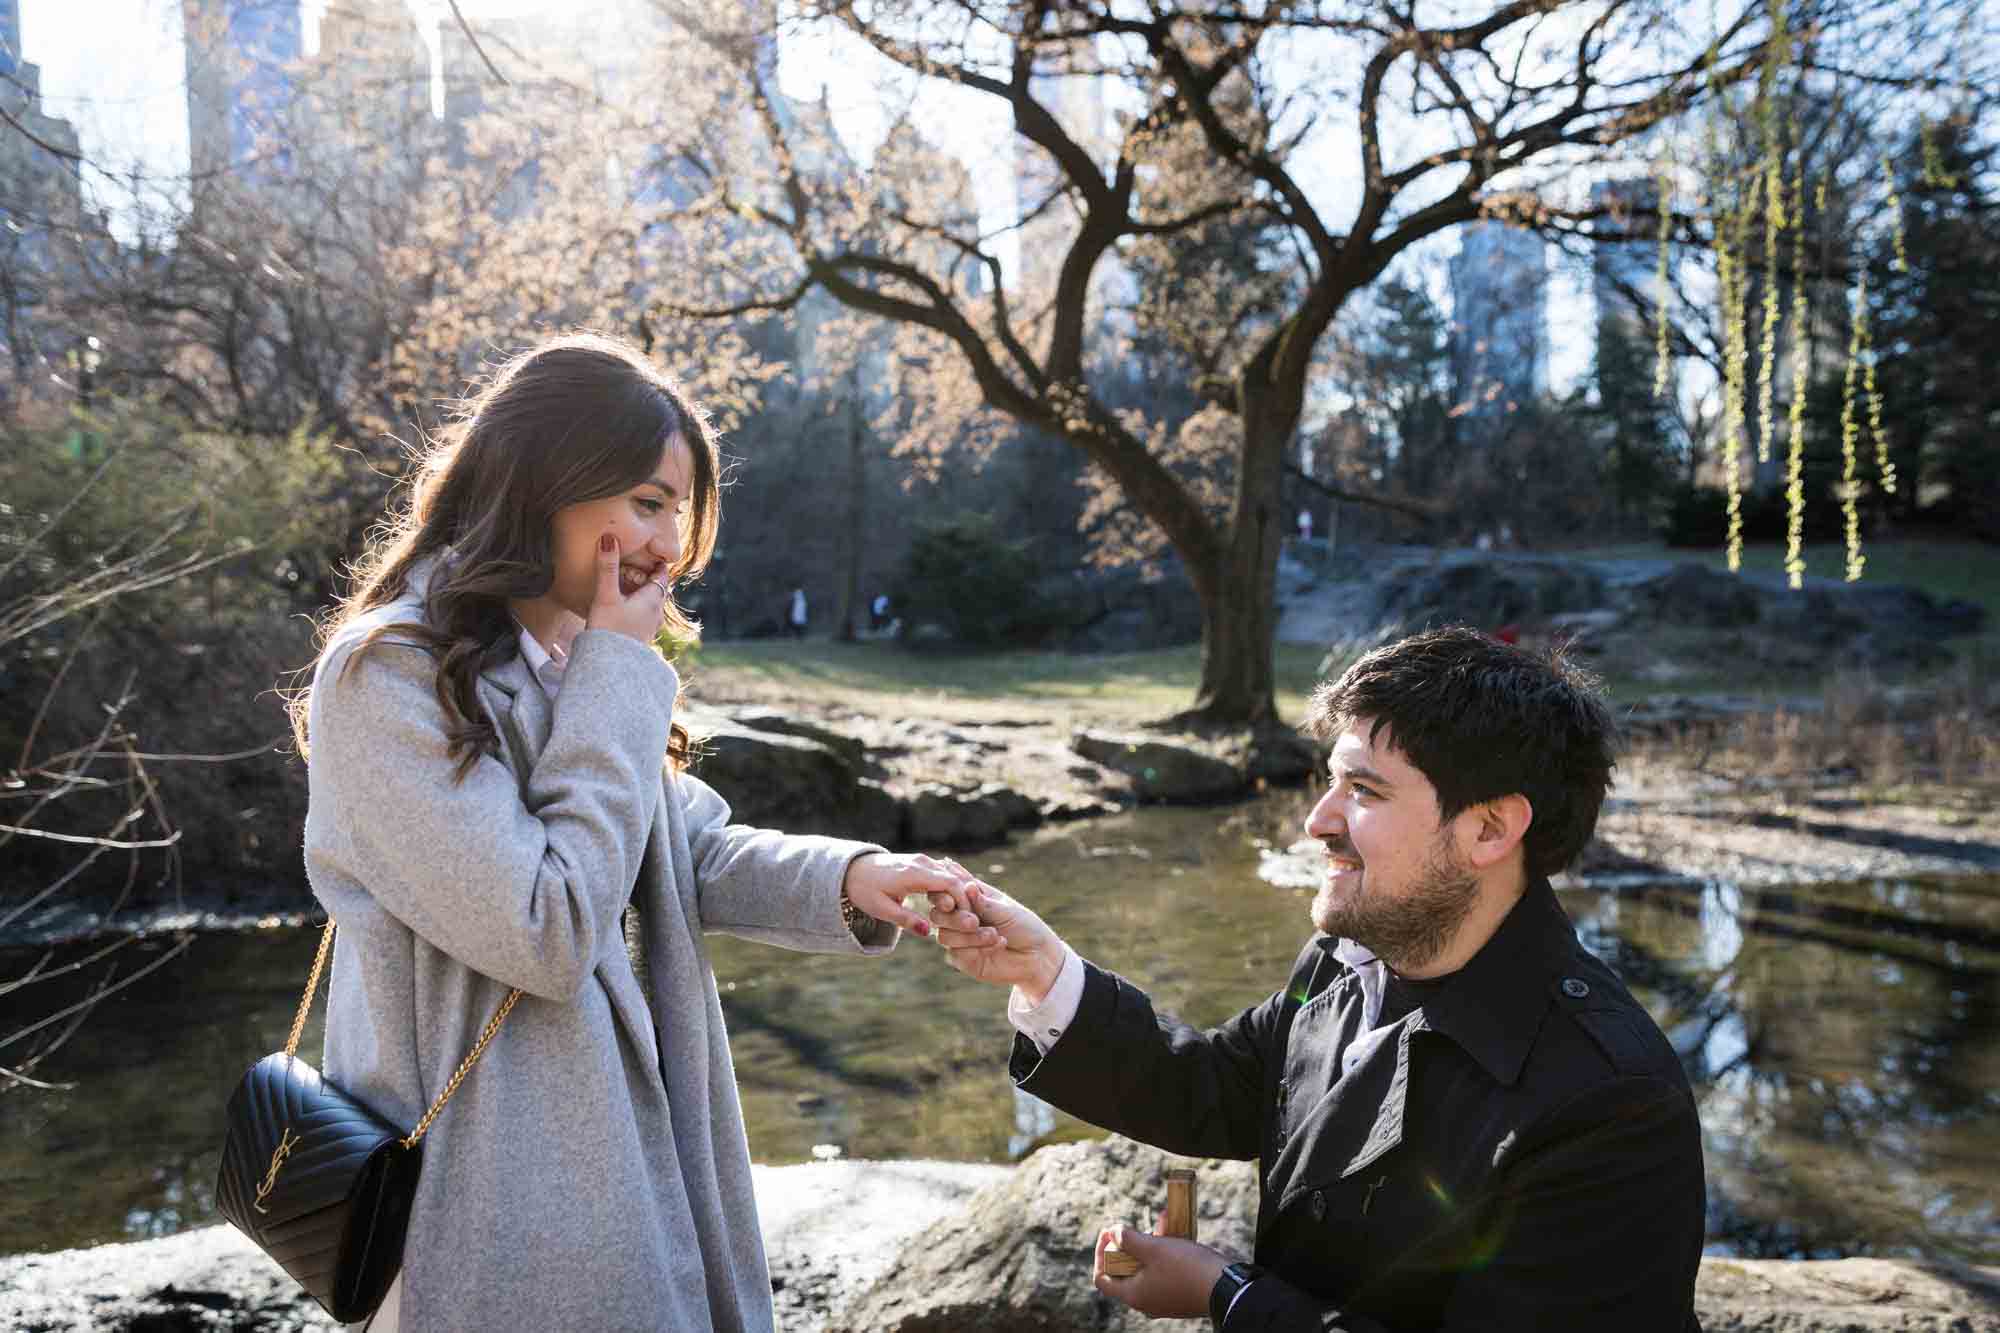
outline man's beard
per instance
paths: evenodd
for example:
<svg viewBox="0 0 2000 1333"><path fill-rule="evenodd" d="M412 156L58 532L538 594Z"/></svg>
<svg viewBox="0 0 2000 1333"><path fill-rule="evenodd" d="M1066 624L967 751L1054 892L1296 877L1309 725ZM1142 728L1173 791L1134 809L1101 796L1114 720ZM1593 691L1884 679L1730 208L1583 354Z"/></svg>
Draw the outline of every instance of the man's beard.
<svg viewBox="0 0 2000 1333"><path fill-rule="evenodd" d="M1472 868L1456 856L1447 830L1439 838L1407 890L1397 893L1369 881L1365 866L1358 889L1336 902L1332 883L1323 883L1311 905L1314 926L1332 936L1352 939L1367 948L1398 972L1420 970L1436 958L1452 940L1478 901L1478 879Z"/></svg>

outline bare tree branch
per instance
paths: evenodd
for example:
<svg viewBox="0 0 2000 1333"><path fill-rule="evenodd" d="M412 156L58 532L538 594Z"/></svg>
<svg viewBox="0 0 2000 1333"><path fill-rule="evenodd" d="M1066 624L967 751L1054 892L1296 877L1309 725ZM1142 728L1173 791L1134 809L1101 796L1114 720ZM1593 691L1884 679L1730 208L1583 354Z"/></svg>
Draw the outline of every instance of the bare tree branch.
<svg viewBox="0 0 2000 1333"><path fill-rule="evenodd" d="M446 0L452 15L458 27L493 78L503 86L510 86L509 81L498 69L486 52L461 12L457 0Z"/></svg>
<svg viewBox="0 0 2000 1333"><path fill-rule="evenodd" d="M1446 507L1438 504L1430 504L1406 498L1351 491L1331 484L1302 470L1296 463L1288 461L1283 465L1286 474L1333 499L1387 509L1421 519L1435 519L1445 515Z"/></svg>
<svg viewBox="0 0 2000 1333"><path fill-rule="evenodd" d="M86 1012L107 997L130 986L177 957L191 946L195 937L191 931L179 937L173 946L135 972L116 982L98 987L90 996L66 1006L19 1030L0 1038L0 1049L4 1049L57 1022Z"/></svg>
<svg viewBox="0 0 2000 1333"><path fill-rule="evenodd" d="M0 120L39 148L61 159L79 164L84 160L80 153L52 144L39 136L8 111L4 106L0 106Z"/></svg>

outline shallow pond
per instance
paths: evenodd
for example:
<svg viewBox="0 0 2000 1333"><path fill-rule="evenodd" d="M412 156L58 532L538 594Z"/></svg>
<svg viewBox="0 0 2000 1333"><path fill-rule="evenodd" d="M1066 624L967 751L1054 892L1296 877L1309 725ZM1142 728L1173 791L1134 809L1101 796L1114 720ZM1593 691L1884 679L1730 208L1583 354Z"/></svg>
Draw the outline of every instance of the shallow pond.
<svg viewBox="0 0 2000 1333"><path fill-rule="evenodd" d="M1772 891L1710 885L1566 891L1562 896L1586 943L1618 968L1679 1047L1702 1102L1713 1251L1776 1257L1897 1254L2000 1262L2000 880L1883 882ZM0 1095L0 1254L154 1236L209 1222L222 1101L249 1061L283 1043L318 932L276 930L211 936L111 1001L36 1074L77 1084L76 1092L11 1091ZM784 1163L836 1151L855 1157L1010 1161L1040 1143L1097 1132L1014 1091L1005 1074L1004 994L951 973L934 946L908 939L888 960L826 959L716 938L711 949L730 1029L754 1157ZM1308 931L1305 894L1259 880L1260 833L1287 827L1295 797L1258 807L1152 810L1046 829L965 861L1045 912L1084 954L1146 985L1162 1006L1207 1024L1263 998L1281 979ZM29 955L0 953L0 976L18 975ZM302 1049L318 1052L318 1009Z"/></svg>

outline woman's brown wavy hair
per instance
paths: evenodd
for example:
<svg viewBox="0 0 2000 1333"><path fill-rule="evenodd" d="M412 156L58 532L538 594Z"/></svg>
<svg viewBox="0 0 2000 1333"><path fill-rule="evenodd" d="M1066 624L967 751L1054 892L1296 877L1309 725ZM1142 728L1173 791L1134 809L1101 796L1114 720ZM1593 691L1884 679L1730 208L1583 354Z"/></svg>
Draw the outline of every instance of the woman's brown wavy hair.
<svg viewBox="0 0 2000 1333"><path fill-rule="evenodd" d="M325 619L319 631L320 655L355 618L404 596L415 564L442 555L426 587L423 622L379 626L355 649L348 666L387 633L426 649L437 662L436 688L458 781L499 744L496 729L477 701L478 675L517 656L519 631L508 601L543 596L554 582L551 518L566 506L620 493L652 477L664 451L676 438L686 444L693 464L681 556L668 573L675 585L701 572L713 552L719 520L718 452L711 426L671 377L623 342L589 333L551 338L509 359L460 404L452 422L424 452L406 503L393 509L351 569L352 589ZM289 699L290 720L301 754L307 753L310 684ZM670 597L665 629L676 642L694 639L700 629ZM690 762L690 736L677 720L671 727L667 759L678 772Z"/></svg>

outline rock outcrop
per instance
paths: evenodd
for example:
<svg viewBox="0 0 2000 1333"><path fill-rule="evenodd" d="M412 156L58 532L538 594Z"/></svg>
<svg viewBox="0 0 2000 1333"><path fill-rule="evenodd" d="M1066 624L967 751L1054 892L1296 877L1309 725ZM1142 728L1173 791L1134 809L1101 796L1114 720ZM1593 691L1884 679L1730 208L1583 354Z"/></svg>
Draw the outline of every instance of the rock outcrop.
<svg viewBox="0 0 2000 1333"><path fill-rule="evenodd" d="M760 707L688 707L683 716L702 744L693 771L727 799L737 821L877 842L892 848L941 849L985 847L1005 840L1011 830L1101 813L1137 802L1195 802L1233 799L1261 786L1299 783L1314 769L1318 752L1311 742L1281 725L1208 737L1160 733L1114 734L1079 730L1065 747L1058 739L1022 736L1015 727L902 719L863 738L822 722ZM994 780L995 759L1006 759L1009 782Z"/></svg>
<svg viewBox="0 0 2000 1333"><path fill-rule="evenodd" d="M683 708L684 722L700 740L700 755L692 770L730 802L735 820L803 832L829 833L898 847L904 842L904 812L899 801L863 772L864 753L859 742L761 708L742 720L720 710Z"/></svg>
<svg viewBox="0 0 2000 1333"><path fill-rule="evenodd" d="M1165 1200L1164 1169L1185 1161L1121 1138L1046 1148L1030 1156L1011 1176L978 1192L965 1207L912 1236L874 1284L828 1315L828 1333L1045 1333L1084 1329L1136 1333L1142 1329L1204 1329L1206 1321L1150 1321L1096 1293L1089 1278L1097 1229L1113 1219L1145 1224ZM1703 1260L1695 1297L1699 1318L1710 1333L2000 1333L2000 1269L1933 1261L1858 1259L1802 1262L1711 1257ZM1252 1163L1198 1162L1200 1239L1230 1254L1250 1253L1257 1193Z"/></svg>
<svg viewBox="0 0 2000 1333"><path fill-rule="evenodd" d="M1338 562L1312 547L1288 548L1280 566L1281 640L1323 642L1338 652L1446 624L1466 624L1489 631L1512 625L1522 633L1564 637L1636 674L1678 656L1712 673L1719 669L1821 671L1828 665L1872 671L1901 671L1937 665L1952 655L1939 641L1980 631L1984 610L1971 602L1938 602L1919 590L1903 586L1809 578L1795 591L1780 576L1726 573L1695 562L1654 559L1586 559L1512 553L1394 548L1349 551Z"/></svg>
<svg viewBox="0 0 2000 1333"><path fill-rule="evenodd" d="M1089 1280L1098 1228L1115 1219L1146 1226L1165 1201L1164 1170L1171 1165L1197 1165L1198 1239L1234 1254L1250 1253L1257 1192L1253 1163L1190 1162L1119 1137L1101 1142L1060 1145L1036 1151L1007 1179L977 1193L966 1207L909 1238L882 1278L827 1318L828 1333L1061 1333L1074 1330L1202 1329L1207 1321L1150 1321L1096 1292Z"/></svg>
<svg viewBox="0 0 2000 1333"><path fill-rule="evenodd" d="M1086 759L1130 777L1135 795L1142 801L1189 802L1224 800L1241 794L1247 785L1246 773L1236 765L1190 741L1168 740L1150 736L1080 731L1072 739L1071 748Z"/></svg>
<svg viewBox="0 0 2000 1333"><path fill-rule="evenodd" d="M1152 649L1199 641L1202 630L1201 608L1195 590L1177 560L1167 559L1162 570L1151 573L1132 567L1104 571L1082 570L1046 578L1036 585L1036 597L1048 625L1048 646L1071 652L1114 652Z"/></svg>
<svg viewBox="0 0 2000 1333"><path fill-rule="evenodd" d="M1463 623L1487 628L1536 620L1561 613L1583 612L1606 605L1607 591L1603 575L1583 562L1556 559L1458 557L1380 584L1377 623L1405 632L1440 624Z"/></svg>
<svg viewBox="0 0 2000 1333"><path fill-rule="evenodd" d="M0 1328L13 1333L107 1330L117 1333L177 1333L182 1330L229 1330L245 1333L296 1333L334 1329L338 1326L277 1267L233 1227L218 1224L148 1241L45 1254L0 1256ZM828 1307L848 1299L886 1271L902 1239L962 1206L980 1187L1012 1177L1010 1167L975 1163L840 1161L753 1169L760 1219L770 1265L778 1325L788 1333L819 1333Z"/></svg>
<svg viewBox="0 0 2000 1333"><path fill-rule="evenodd" d="M987 846L1004 839L1010 829L1037 825L1045 817L1061 817L1072 809L1064 800L1045 803L995 781L967 785L924 781L894 792L887 786L888 771L872 759L863 740L816 722L765 708L687 708L683 716L702 744L693 771L730 802L734 820L802 833L822 833L879 843L890 848L959 848Z"/></svg>
<svg viewBox="0 0 2000 1333"><path fill-rule="evenodd" d="M1183 1160L1123 1139L1042 1148L1017 1168L937 1162L845 1163L757 1169L756 1184L781 1328L793 1333L1063 1333L1087 1329L1109 1333L1206 1328L1203 1321L1149 1321L1097 1294L1088 1280L1098 1227L1118 1218L1145 1225L1165 1201L1164 1169ZM335 1325L236 1230L216 1225L156 1240L64 1252L0 1257L0 1327L27 1332L224 1330L296 1333ZM1705 1258L1697 1286L1697 1311L1708 1333L2000 1333L2000 1269L1944 1262L1863 1258L1806 1262ZM1251 1163L1198 1162L1199 1238L1235 1255L1250 1252L1257 1189Z"/></svg>
<svg viewBox="0 0 2000 1333"><path fill-rule="evenodd" d="M1705 1333L1966 1333L1989 1333L2000 1328L2000 1269L1944 1262L1859 1258L1817 1261L1747 1261L1713 1257L1704 1259L1697 1287L1697 1310Z"/></svg>

